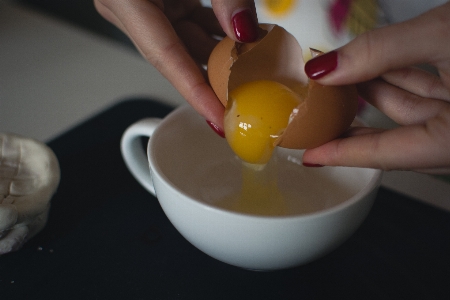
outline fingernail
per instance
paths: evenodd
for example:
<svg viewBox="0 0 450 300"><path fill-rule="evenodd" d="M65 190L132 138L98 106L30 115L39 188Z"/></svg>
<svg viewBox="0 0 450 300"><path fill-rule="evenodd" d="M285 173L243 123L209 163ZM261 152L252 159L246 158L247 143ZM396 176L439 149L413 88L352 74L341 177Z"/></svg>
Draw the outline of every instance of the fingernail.
<svg viewBox="0 0 450 300"><path fill-rule="evenodd" d="M208 120L206 120L207 124L213 129L213 131L217 133L220 137L225 138L225 134L223 130L215 124Z"/></svg>
<svg viewBox="0 0 450 300"><path fill-rule="evenodd" d="M331 72L336 69L337 65L337 51L332 51L325 54L318 56L315 58L308 61L305 65L305 72L309 78L314 79L314 80L319 79L323 77Z"/></svg>
<svg viewBox="0 0 450 300"><path fill-rule="evenodd" d="M319 164L315 164L303 162L303 166L307 167L311 167L315 168L319 167L323 167L323 165Z"/></svg>
<svg viewBox="0 0 450 300"><path fill-rule="evenodd" d="M240 42L247 43L255 41L258 37L258 25L255 21L250 10L246 9L235 14L232 18L232 22L234 30L236 37Z"/></svg>

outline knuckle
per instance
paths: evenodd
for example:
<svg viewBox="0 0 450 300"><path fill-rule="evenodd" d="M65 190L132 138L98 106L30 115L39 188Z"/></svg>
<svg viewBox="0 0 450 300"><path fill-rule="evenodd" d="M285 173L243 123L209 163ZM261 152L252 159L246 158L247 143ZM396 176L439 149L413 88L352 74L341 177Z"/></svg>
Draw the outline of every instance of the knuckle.
<svg viewBox="0 0 450 300"><path fill-rule="evenodd" d="M375 30L373 31L369 31L363 34L359 37L359 44L360 42L359 52L363 54L363 59L369 62L373 61L377 63L377 59L379 52L380 45L379 44L381 40L377 38L377 31Z"/></svg>
<svg viewBox="0 0 450 300"><path fill-rule="evenodd" d="M404 125L413 124L417 121L415 116L417 113L417 109L423 101L421 97L415 95L409 94L403 94L398 96L397 115L396 113L397 118L397 122Z"/></svg>
<svg viewBox="0 0 450 300"><path fill-rule="evenodd" d="M346 64L353 67L353 72L358 74L357 80L362 81L368 80L384 72L389 64L390 55L386 52L390 51L381 30L376 29L367 32L355 38L355 40L350 43L352 46L351 50L345 51L344 58L347 61Z"/></svg>
<svg viewBox="0 0 450 300"><path fill-rule="evenodd" d="M441 94L443 94L442 89L442 82L439 77L432 77L426 87L425 95L430 95L433 97L437 97L439 98L444 97L446 96Z"/></svg>
<svg viewBox="0 0 450 300"><path fill-rule="evenodd" d="M167 67L171 64L171 58L176 57L177 52L181 49L180 44L176 42L171 42L166 45L157 47L151 47L146 49L142 51L144 58L148 61L157 69L161 72Z"/></svg>
<svg viewBox="0 0 450 300"><path fill-rule="evenodd" d="M450 146L450 131L448 130L450 127L450 108L447 106L446 108L442 109L438 115L434 118L430 119L430 121L426 123L426 127L433 140L439 143L442 149L448 149Z"/></svg>

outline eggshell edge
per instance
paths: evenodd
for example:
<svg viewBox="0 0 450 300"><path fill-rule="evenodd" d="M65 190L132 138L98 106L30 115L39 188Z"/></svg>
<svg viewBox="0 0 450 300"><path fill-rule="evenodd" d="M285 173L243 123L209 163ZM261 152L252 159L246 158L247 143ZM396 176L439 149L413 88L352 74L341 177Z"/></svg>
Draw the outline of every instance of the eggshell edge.
<svg viewBox="0 0 450 300"><path fill-rule="evenodd" d="M310 79L309 86L309 92L303 103L296 108L296 114L283 132L278 141L278 146L285 148L298 149L308 149L317 147L337 138L341 135L349 128L355 117L357 112L357 91L355 85L333 86L324 86Z"/></svg>
<svg viewBox="0 0 450 300"><path fill-rule="evenodd" d="M274 80L287 86L295 92L301 95L301 91L307 85L308 79L304 71L304 63L302 49L295 37L280 26L272 24L260 24L260 28L268 33L255 43L247 44L243 44L237 43L227 37L221 40L218 45L214 48L209 58L207 71L210 84L222 104L226 106L228 99L228 91L233 89L244 83L256 80ZM280 45L290 45L285 48Z"/></svg>

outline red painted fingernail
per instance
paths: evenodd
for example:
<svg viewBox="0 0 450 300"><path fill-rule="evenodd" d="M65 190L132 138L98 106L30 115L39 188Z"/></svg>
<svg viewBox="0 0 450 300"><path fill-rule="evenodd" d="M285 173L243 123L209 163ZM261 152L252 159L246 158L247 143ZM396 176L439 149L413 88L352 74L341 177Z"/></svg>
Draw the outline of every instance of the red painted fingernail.
<svg viewBox="0 0 450 300"><path fill-rule="evenodd" d="M217 133L220 137L225 138L225 134L223 130L215 124L208 120L206 120L207 124L213 129L213 131Z"/></svg>
<svg viewBox="0 0 450 300"><path fill-rule="evenodd" d="M323 165L319 164L315 164L303 162L303 166L308 167L315 167L315 168L319 167L323 167Z"/></svg>
<svg viewBox="0 0 450 300"><path fill-rule="evenodd" d="M337 65L337 60L338 56L337 51L332 51L325 54L318 56L315 58L308 61L305 65L305 72L309 78L314 79L314 80L319 79L323 77L331 72L336 69Z"/></svg>
<svg viewBox="0 0 450 300"><path fill-rule="evenodd" d="M235 34L237 39L241 42L245 43L254 42L258 37L258 25L255 21L250 10L246 9L235 14L232 18L232 22Z"/></svg>

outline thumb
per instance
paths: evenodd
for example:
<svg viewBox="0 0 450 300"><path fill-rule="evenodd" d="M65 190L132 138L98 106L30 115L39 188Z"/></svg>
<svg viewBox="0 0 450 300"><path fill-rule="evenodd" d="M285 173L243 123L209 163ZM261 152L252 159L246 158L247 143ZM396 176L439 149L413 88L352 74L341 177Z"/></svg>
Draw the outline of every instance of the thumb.
<svg viewBox="0 0 450 300"><path fill-rule="evenodd" d="M359 36L349 43L339 49L310 60L305 66L305 71L309 77L325 85L341 85L366 81L374 78L388 71L421 63L429 63L437 66L441 62L449 59L450 47L450 23L450 2L449 2L418 17L405 22L373 30Z"/></svg>

